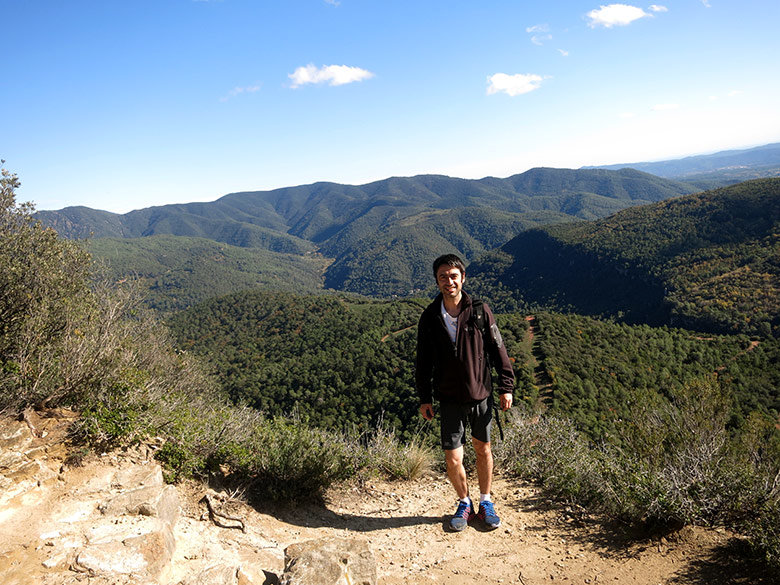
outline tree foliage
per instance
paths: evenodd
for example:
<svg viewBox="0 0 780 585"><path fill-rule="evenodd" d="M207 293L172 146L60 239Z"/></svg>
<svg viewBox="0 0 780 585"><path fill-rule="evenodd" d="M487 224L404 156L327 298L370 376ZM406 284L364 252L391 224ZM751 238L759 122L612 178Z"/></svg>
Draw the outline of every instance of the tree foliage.
<svg viewBox="0 0 780 585"><path fill-rule="evenodd" d="M92 256L100 259L105 271L113 280L132 279L144 290L145 305L163 314L184 309L207 298L256 287L303 292L317 292L323 288L322 274L328 262L319 255L297 255L271 251L260 248L243 248L202 238L157 235L141 238L99 238L86 241L86 246Z"/></svg>
<svg viewBox="0 0 780 585"><path fill-rule="evenodd" d="M729 419L731 427L740 427L753 411L776 420L780 414L780 342L771 339L753 342L746 336L702 335L679 329L632 326L575 315L540 313L537 317L539 359L550 381L549 395L552 412L572 418L594 441L617 432L623 421L632 419L633 413L644 404L669 401L678 390L698 379L709 376L716 376L727 389L732 406Z"/></svg>
<svg viewBox="0 0 780 585"><path fill-rule="evenodd" d="M39 396L41 378L46 375L41 366L45 354L72 332L75 320L84 314L85 303L90 294L88 284L89 258L77 244L60 239L54 230L46 228L32 218L33 206L28 203L16 204L15 191L20 184L16 175L3 168L0 180L0 369L0 408L9 406L17 400L28 400Z"/></svg>
<svg viewBox="0 0 780 585"><path fill-rule="evenodd" d="M508 299L508 304L533 305L594 315L616 317L634 323L664 324L720 333L745 333L763 336L780 336L780 179L762 179L710 192L667 200L651 205L627 209L603 220L552 226L525 232L491 255L484 264L476 263L469 268L482 290L498 299Z"/></svg>

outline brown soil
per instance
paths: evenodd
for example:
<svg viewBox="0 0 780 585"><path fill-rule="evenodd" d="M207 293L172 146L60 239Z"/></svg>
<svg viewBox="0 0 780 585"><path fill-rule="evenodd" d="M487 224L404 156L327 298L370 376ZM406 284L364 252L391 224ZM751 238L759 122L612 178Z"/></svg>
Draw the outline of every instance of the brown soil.
<svg viewBox="0 0 780 585"><path fill-rule="evenodd" d="M442 476L401 483L372 482L361 487L341 487L328 491L325 505L291 508L270 506L259 515L261 519L269 515L275 521L265 524L264 533L281 543L322 536L358 536L368 540L378 562L380 584L426 583L469 584L498 583L576 583L689 584L778 583L757 563L747 560L745 542L726 531L691 527L663 536L633 536L616 527L610 527L544 498L537 487L500 475L494 483L494 499L503 524L495 531L486 531L477 520L461 533L450 532L447 524L456 504L451 486Z"/></svg>

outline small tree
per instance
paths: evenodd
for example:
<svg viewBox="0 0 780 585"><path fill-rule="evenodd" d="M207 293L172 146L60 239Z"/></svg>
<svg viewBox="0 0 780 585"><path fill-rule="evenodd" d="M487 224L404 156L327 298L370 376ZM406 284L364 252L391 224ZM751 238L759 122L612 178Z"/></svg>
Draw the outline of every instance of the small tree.
<svg viewBox="0 0 780 585"><path fill-rule="evenodd" d="M45 227L32 217L34 206L30 203L16 204L15 193L20 184L16 175L3 168L0 178L0 410L39 399L39 380L42 372L35 365L42 349L58 343L76 320L76 314L82 312L89 293L90 256L74 242L60 239L54 230Z"/></svg>

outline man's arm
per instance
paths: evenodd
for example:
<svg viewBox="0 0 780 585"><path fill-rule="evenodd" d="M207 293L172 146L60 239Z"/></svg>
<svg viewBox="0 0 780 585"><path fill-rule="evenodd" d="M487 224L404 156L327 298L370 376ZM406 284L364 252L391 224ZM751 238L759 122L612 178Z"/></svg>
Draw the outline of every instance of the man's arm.
<svg viewBox="0 0 780 585"><path fill-rule="evenodd" d="M424 314L418 322L417 343L417 347L415 363L415 383L419 398L421 415L429 421L433 416L432 399L432 373L433 369L432 348L423 322Z"/></svg>
<svg viewBox="0 0 780 585"><path fill-rule="evenodd" d="M499 330L493 314L487 304L483 304L491 339L486 342L493 366L495 367L499 377L499 385L498 389L500 400L500 406L502 410L508 410L512 405L513 401L514 379L514 372Z"/></svg>

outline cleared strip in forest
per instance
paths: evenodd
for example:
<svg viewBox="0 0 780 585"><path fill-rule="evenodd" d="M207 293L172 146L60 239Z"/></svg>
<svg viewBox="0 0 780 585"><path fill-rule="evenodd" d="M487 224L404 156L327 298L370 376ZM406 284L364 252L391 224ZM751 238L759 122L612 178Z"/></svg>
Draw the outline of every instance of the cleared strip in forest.
<svg viewBox="0 0 780 585"><path fill-rule="evenodd" d="M553 397L552 381L544 365L545 357L541 349L540 342L538 338L538 321L535 315L528 315L526 318L529 324L528 333L528 339L531 344L531 352L534 359L534 383L539 391L538 405L545 407L552 403Z"/></svg>
<svg viewBox="0 0 780 585"><path fill-rule="evenodd" d="M385 343L391 336L395 336L398 335L403 332L413 328L416 325L412 325L407 327L387 334L382 337L380 341L381 343Z"/></svg>
<svg viewBox="0 0 780 585"><path fill-rule="evenodd" d="M749 352L754 350L759 346L760 342L757 340L752 340L747 348L741 351L732 357L729 361L731 362L735 361L741 357ZM726 364L719 366L716 370L717 373L726 369Z"/></svg>

